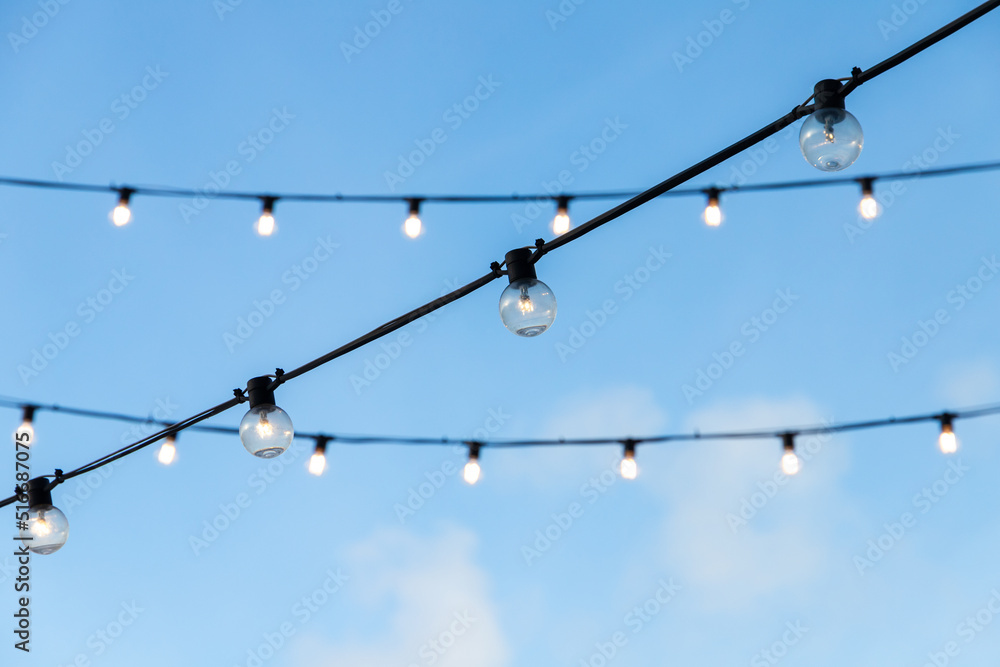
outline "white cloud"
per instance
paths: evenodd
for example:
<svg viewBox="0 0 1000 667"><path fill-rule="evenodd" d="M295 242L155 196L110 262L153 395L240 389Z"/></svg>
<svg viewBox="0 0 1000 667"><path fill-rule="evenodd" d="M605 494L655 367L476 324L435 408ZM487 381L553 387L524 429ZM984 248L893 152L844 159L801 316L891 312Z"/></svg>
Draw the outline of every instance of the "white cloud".
<svg viewBox="0 0 1000 667"><path fill-rule="evenodd" d="M295 665L335 664L339 667L370 667L375 664L424 665L432 663L441 667L497 667L506 664L508 651L490 595L488 577L475 562L476 538L470 531L449 526L434 537L420 537L403 528L382 528L347 550L345 570L350 572L351 582L344 592L353 596L355 618L359 625L372 629L373 640L365 643L355 641L331 642L312 631L298 637L293 647Z"/></svg>

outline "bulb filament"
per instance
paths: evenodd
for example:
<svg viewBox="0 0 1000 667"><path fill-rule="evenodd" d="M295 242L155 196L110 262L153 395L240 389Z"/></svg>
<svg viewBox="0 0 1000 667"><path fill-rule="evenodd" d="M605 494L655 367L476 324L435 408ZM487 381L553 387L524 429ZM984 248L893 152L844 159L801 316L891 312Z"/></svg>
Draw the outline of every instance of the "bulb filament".
<svg viewBox="0 0 1000 667"><path fill-rule="evenodd" d="M522 286L520 289L520 294L518 306L522 314L527 314L534 311L534 306L527 291L527 287Z"/></svg>

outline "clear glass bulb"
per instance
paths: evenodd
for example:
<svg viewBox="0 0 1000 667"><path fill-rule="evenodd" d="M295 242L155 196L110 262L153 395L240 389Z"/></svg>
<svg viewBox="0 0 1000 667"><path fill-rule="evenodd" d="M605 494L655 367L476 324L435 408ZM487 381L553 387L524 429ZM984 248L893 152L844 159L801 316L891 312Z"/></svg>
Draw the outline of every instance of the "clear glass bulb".
<svg viewBox="0 0 1000 667"><path fill-rule="evenodd" d="M170 465L175 460L176 454L175 442L174 438L168 436L159 449L157 456L159 463L166 465Z"/></svg>
<svg viewBox="0 0 1000 667"><path fill-rule="evenodd" d="M322 475L326 468L326 458L324 453L316 451L311 457L308 466L308 472L313 475L318 476Z"/></svg>
<svg viewBox="0 0 1000 667"><path fill-rule="evenodd" d="M473 458L467 462L463 470L463 478L465 482L471 485L475 484L479 480L481 471L478 460Z"/></svg>
<svg viewBox="0 0 1000 667"><path fill-rule="evenodd" d="M31 552L42 555L50 554L60 549L66 542L69 532L69 524L64 514L58 509L50 505L37 505L29 509L28 513L27 528L19 529L20 537L27 538L22 542Z"/></svg>
<svg viewBox="0 0 1000 667"><path fill-rule="evenodd" d="M709 226L719 226L722 221L722 213L718 203L709 203L705 209L703 217L705 223Z"/></svg>
<svg viewBox="0 0 1000 667"><path fill-rule="evenodd" d="M418 215L411 213L404 223L404 232L409 238L414 239L418 237L422 232L422 222Z"/></svg>
<svg viewBox="0 0 1000 667"><path fill-rule="evenodd" d="M853 115L845 110L834 108L824 108L816 111L807 118L800 129L800 145L804 158L816 168L825 171L839 171L848 167L856 161L863 149L863 133L860 125Z"/></svg>
<svg viewBox="0 0 1000 667"><path fill-rule="evenodd" d="M24 421L15 431L14 434L15 441L27 446L31 446L34 442L35 437L35 433L32 422L28 421ZM25 440L24 434L28 436Z"/></svg>
<svg viewBox="0 0 1000 667"><path fill-rule="evenodd" d="M789 476L797 474L800 468L800 462L799 458L794 451L786 450L781 459L781 469L784 474Z"/></svg>
<svg viewBox="0 0 1000 667"><path fill-rule="evenodd" d="M571 224L570 218L567 211L563 209L560 209L554 218L552 224L552 230L555 235L562 235L569 231Z"/></svg>
<svg viewBox="0 0 1000 667"><path fill-rule="evenodd" d="M247 412L240 424L240 438L245 448L252 454L261 458L273 458L283 453L289 446L294 436L293 426L289 416L282 409L270 404L260 404Z"/></svg>
<svg viewBox="0 0 1000 667"><path fill-rule="evenodd" d="M620 462L620 473L623 479L630 480L636 479L638 473L638 469L634 457L630 455L626 455Z"/></svg>
<svg viewBox="0 0 1000 667"><path fill-rule="evenodd" d="M871 194L863 196L859 204L859 212L862 217L867 220L872 220L878 217L881 211L881 208L878 202Z"/></svg>
<svg viewBox="0 0 1000 667"><path fill-rule="evenodd" d="M257 221L256 230L260 236L270 236L275 230L275 223L273 215L270 213L263 213Z"/></svg>
<svg viewBox="0 0 1000 667"><path fill-rule="evenodd" d="M550 327L556 316L557 307L555 298L550 289L545 283L533 278L526 278L515 281L506 287L501 296L499 306L501 318L506 328L519 336L532 337L540 334Z"/></svg>
<svg viewBox="0 0 1000 667"><path fill-rule="evenodd" d="M950 425L944 425L942 429L938 442L940 451L944 454L954 454L958 448L958 441Z"/></svg>
<svg viewBox="0 0 1000 667"><path fill-rule="evenodd" d="M110 217L115 226L123 226L129 223L131 219L131 212L129 206L125 204L118 204L113 210Z"/></svg>

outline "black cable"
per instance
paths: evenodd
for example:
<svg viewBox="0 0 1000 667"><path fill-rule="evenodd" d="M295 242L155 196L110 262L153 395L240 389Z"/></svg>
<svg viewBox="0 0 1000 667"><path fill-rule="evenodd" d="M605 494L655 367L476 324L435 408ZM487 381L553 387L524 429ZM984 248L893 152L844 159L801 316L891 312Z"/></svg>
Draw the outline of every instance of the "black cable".
<svg viewBox="0 0 1000 667"><path fill-rule="evenodd" d="M539 245L535 258L565 245L659 196L774 134L812 111L813 106L799 105L784 116L704 160L656 185L551 241ZM469 294L499 277L499 271L494 271L462 287L404 315L276 379L272 388L390 333L428 313ZM908 47L866 72L855 70L851 79L840 92L845 95L862 82L868 81L885 72L1000 5L1000 0L990 0L922 40ZM235 398L192 417L149 437L61 476L62 480L96 469L142 448L171 433L176 433L183 429L239 404L243 399ZM0 502L0 507L16 501L15 496ZM175 195L179 192L164 189L161 193ZM115 192L122 188L108 188ZM249 199L246 194L235 194ZM253 198L259 199L260 195L253 194ZM930 419L926 416L918 419Z"/></svg>

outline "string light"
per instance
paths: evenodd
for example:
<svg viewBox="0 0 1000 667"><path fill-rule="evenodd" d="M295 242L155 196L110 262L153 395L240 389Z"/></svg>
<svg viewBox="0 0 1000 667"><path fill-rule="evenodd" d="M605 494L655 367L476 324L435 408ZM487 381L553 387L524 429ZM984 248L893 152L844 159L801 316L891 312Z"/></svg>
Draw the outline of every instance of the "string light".
<svg viewBox="0 0 1000 667"><path fill-rule="evenodd" d="M557 197L557 212L552 222L552 231L557 236L564 234L570 230L571 226L570 218L568 212L570 197L564 195Z"/></svg>
<svg viewBox="0 0 1000 667"><path fill-rule="evenodd" d="M409 214L407 218L404 222L403 228L404 232L409 238L414 239L420 236L423 230L422 222L420 217L420 206L421 200L418 198L413 198L409 200Z"/></svg>
<svg viewBox="0 0 1000 667"><path fill-rule="evenodd" d="M157 453L157 460L162 464L167 466L173 463L176 457L176 447L175 445L177 436L176 433L169 433Z"/></svg>
<svg viewBox="0 0 1000 667"><path fill-rule="evenodd" d="M873 192L873 178L861 178L860 182L862 193L862 197L859 204L859 211L861 216L867 220L874 220L881 213L881 208L878 202L874 197Z"/></svg>
<svg viewBox="0 0 1000 667"><path fill-rule="evenodd" d="M804 122L800 131L800 146L804 157L810 164L823 171L840 171L852 165L860 155L863 145L863 135L860 124L850 112L846 111L841 81L829 79L818 82L814 89L814 111Z"/></svg>
<svg viewBox="0 0 1000 667"><path fill-rule="evenodd" d="M781 469L784 474L790 476L797 474L800 468L800 461L795 452L794 437L794 433L785 433L781 435L783 443L783 454L781 460Z"/></svg>
<svg viewBox="0 0 1000 667"><path fill-rule="evenodd" d="M548 286L537 279L534 264L538 257L528 248L520 248L508 252L505 257L506 273L509 279L509 284L501 294L499 308L502 321L507 329L521 337L533 337L542 333L552 325L556 316L557 306L555 298Z"/></svg>
<svg viewBox="0 0 1000 667"><path fill-rule="evenodd" d="M22 489L27 498L28 508L26 526L19 529L20 538L24 546L34 554L47 555L59 550L66 542L69 532L69 524L64 514L52 505L51 489L54 484L42 477L28 481Z"/></svg>
<svg viewBox="0 0 1000 667"><path fill-rule="evenodd" d="M944 454L954 454L958 448L958 442L953 430L952 423L955 415L949 413L945 413L940 416L941 430L938 440L938 444L940 451Z"/></svg>
<svg viewBox="0 0 1000 667"><path fill-rule="evenodd" d="M22 409L22 422L14 432L14 436L15 442L26 446L30 446L34 443L35 437L35 431L33 425L34 414L36 410L36 406L30 405L25 405Z"/></svg>
<svg viewBox="0 0 1000 667"><path fill-rule="evenodd" d="M637 465L634 458L636 445L635 441L629 440L624 441L624 454L620 464L620 473L622 478L628 480L632 480L636 479L638 472Z"/></svg>
<svg viewBox="0 0 1000 667"><path fill-rule="evenodd" d="M287 413L275 405L274 393L271 388L272 380L270 376L253 377L248 383L246 392L251 407L240 423L240 438L245 448L252 454L261 458L273 458L283 453L289 446L294 436L293 425Z"/></svg>
<svg viewBox="0 0 1000 667"><path fill-rule="evenodd" d="M715 227L720 225L723 219L722 213L719 204L720 194L720 190L716 188L711 188L705 191L707 198L707 204L703 216L704 222L709 226Z"/></svg>
<svg viewBox="0 0 1000 667"><path fill-rule="evenodd" d="M131 221L130 200L134 190L129 188L123 188L118 190L119 194L119 199L118 203L109 216L114 225L119 227L127 225Z"/></svg>
<svg viewBox="0 0 1000 667"><path fill-rule="evenodd" d="M311 457L308 464L308 472L315 476L321 476L325 470L327 465L325 454L326 446L330 438L321 436L316 438L316 443L314 452Z"/></svg>
<svg viewBox="0 0 1000 667"><path fill-rule="evenodd" d="M261 196L262 204L262 212L256 224L256 232L261 236L269 236L273 234L276 229L276 227L273 215L273 209L278 197L270 196Z"/></svg>
<svg viewBox="0 0 1000 667"><path fill-rule="evenodd" d="M469 442L468 447L469 451L468 460L463 469L463 478L465 482L471 485L476 484L480 477L481 469L478 461L480 448L480 443L476 442Z"/></svg>

